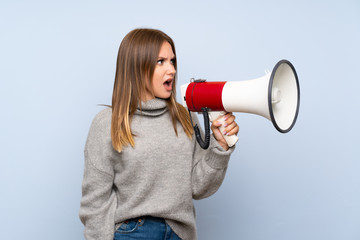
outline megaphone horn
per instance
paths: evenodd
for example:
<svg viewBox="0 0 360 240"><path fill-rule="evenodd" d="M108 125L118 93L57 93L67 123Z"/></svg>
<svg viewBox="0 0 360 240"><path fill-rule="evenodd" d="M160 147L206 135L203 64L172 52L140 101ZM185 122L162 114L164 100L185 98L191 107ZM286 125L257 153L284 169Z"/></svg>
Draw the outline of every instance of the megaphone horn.
<svg viewBox="0 0 360 240"><path fill-rule="evenodd" d="M201 112L203 108L211 111L240 112L256 114L264 117L270 120L278 131L282 133L287 133L292 129L296 122L299 110L300 98L300 88L297 74L293 65L287 60L281 60L275 66L271 72L262 77L256 79L231 82L208 82L204 80L194 80L188 84L182 85L181 90L183 98L183 105L193 112Z"/></svg>

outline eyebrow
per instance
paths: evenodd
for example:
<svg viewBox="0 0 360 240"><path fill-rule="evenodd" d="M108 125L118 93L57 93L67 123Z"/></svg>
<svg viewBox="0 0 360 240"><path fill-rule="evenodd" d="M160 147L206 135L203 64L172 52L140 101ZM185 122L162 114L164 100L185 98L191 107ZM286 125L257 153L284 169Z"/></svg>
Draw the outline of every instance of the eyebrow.
<svg viewBox="0 0 360 240"><path fill-rule="evenodd" d="M159 56L158 59L167 59L167 57L165 57ZM171 57L173 58L169 58L172 59L176 59L176 56Z"/></svg>

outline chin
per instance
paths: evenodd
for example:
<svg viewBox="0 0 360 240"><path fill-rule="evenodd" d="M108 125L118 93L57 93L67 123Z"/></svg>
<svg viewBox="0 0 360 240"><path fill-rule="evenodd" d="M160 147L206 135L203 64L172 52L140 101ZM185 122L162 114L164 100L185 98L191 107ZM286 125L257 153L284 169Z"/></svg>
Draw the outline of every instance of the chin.
<svg viewBox="0 0 360 240"><path fill-rule="evenodd" d="M171 94L165 94L167 95L163 94L165 95L160 95L155 97L158 98L166 100L170 98L171 96Z"/></svg>

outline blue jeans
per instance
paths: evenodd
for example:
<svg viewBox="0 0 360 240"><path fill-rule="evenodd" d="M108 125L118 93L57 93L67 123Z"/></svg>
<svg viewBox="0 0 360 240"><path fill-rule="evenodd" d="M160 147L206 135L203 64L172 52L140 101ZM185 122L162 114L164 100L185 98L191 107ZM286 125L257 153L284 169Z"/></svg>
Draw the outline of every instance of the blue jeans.
<svg viewBox="0 0 360 240"><path fill-rule="evenodd" d="M121 223L121 224L117 229L114 235L114 240L136 240L140 239L149 240L181 240L165 221L164 219L147 216L138 218L130 219Z"/></svg>

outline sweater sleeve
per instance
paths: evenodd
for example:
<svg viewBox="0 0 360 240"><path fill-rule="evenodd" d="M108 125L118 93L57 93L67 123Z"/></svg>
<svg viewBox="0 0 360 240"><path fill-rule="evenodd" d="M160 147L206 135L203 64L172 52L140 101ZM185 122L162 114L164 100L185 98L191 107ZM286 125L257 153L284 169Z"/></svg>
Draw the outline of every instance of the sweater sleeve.
<svg viewBox="0 0 360 240"><path fill-rule="evenodd" d="M221 147L213 135L211 133L209 148L205 150L201 148L194 137L193 169L192 172L192 190L193 198L197 200L205 198L210 196L218 190L222 183L224 179L226 172L231 153L234 151L235 146L230 148L226 151ZM192 120L199 125L198 120L195 114L193 114Z"/></svg>
<svg viewBox="0 0 360 240"><path fill-rule="evenodd" d="M84 167L84 173L82 187L82 196L79 214L81 220L85 228L84 230L85 240L96 240L100 239L105 240L112 240L114 236L114 216L116 208L116 195L113 189L114 172L112 168L110 156L107 156L109 152L107 148L111 147L111 137L109 141L108 127L102 113L99 113L95 118L90 128L89 134L86 143L84 153L85 160Z"/></svg>

